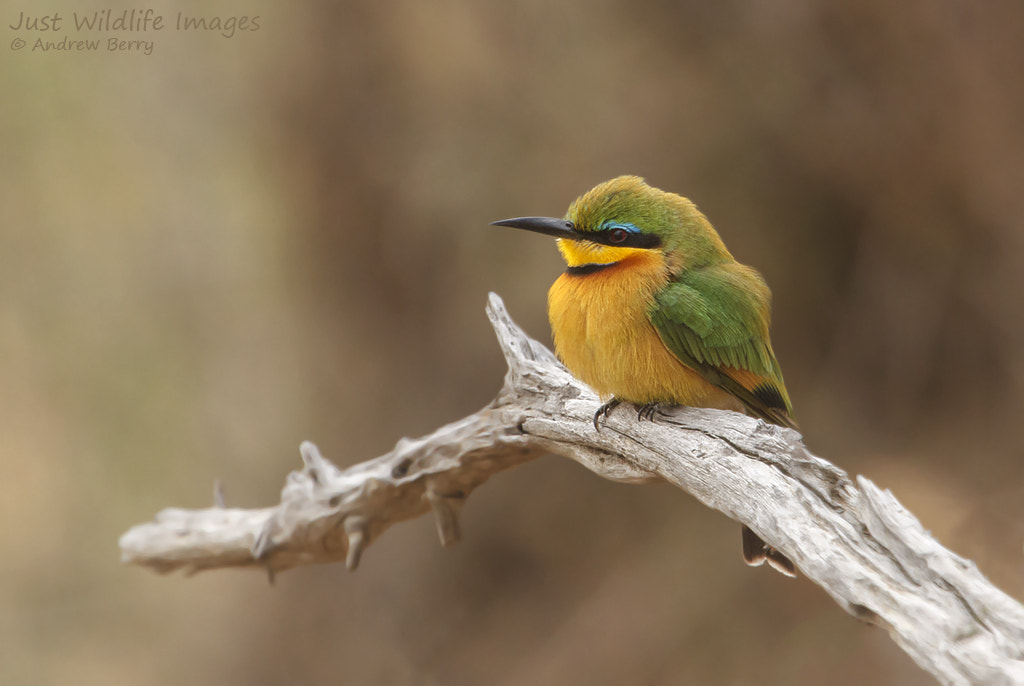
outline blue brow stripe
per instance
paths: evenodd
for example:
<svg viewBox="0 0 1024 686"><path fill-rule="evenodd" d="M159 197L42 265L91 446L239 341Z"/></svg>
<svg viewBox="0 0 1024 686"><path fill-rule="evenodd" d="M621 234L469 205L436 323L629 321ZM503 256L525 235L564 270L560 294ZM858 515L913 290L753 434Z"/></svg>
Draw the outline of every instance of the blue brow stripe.
<svg viewBox="0 0 1024 686"><path fill-rule="evenodd" d="M630 223L616 222L607 222L601 226L601 230L609 230L617 228L623 229L632 233L640 233L640 229L636 226Z"/></svg>

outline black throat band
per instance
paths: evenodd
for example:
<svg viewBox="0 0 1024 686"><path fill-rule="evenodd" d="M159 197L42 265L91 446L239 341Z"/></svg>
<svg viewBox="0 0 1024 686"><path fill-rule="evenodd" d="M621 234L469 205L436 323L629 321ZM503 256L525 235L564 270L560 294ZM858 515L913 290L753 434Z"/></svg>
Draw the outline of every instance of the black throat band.
<svg viewBox="0 0 1024 686"><path fill-rule="evenodd" d="M573 276L582 276L601 271L618 263L614 263L601 264L593 263L576 266L567 267L566 273Z"/></svg>

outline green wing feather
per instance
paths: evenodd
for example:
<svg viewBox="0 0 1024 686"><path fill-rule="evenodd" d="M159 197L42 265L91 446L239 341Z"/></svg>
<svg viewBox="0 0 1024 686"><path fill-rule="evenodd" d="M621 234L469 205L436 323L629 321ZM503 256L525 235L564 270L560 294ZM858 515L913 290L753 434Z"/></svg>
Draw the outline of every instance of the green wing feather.
<svg viewBox="0 0 1024 686"><path fill-rule="evenodd" d="M759 274L749 267L733 262L687 270L656 295L650 314L651 320L665 345L684 364L698 372L704 379L736 396L752 414L777 424L796 427L790 416L792 410L779 365L772 350L769 335L770 292ZM748 372L756 378L750 388L727 372L729 367Z"/></svg>

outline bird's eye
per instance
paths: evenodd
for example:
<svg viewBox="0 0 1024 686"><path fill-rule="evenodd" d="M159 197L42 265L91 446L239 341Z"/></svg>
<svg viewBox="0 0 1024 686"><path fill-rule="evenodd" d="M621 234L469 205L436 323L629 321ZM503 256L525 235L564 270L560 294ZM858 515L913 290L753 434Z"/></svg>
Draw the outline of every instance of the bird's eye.
<svg viewBox="0 0 1024 686"><path fill-rule="evenodd" d="M626 229L620 228L613 228L608 233L608 240L612 243L622 243L629 237L629 233Z"/></svg>

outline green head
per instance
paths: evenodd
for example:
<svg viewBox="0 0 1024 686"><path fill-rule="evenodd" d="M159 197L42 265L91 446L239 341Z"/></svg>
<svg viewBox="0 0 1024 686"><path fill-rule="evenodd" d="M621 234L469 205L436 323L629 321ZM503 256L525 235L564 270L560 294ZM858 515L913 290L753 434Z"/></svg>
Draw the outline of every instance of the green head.
<svg viewBox="0 0 1024 686"><path fill-rule="evenodd" d="M571 205L564 219L528 217L499 221L494 224L530 230L558 237L559 249L570 268L583 268L593 265L609 265L623 260L640 251L657 251L663 255L671 271L733 259L708 221L687 198L648 186L641 177L621 176L600 184L575 200Z"/></svg>

